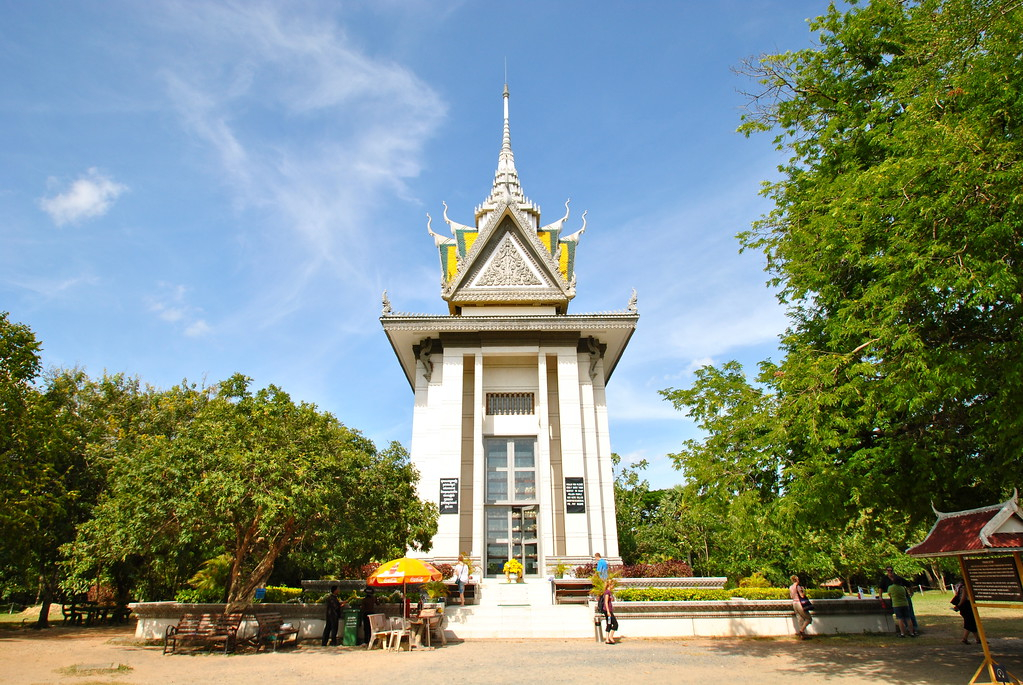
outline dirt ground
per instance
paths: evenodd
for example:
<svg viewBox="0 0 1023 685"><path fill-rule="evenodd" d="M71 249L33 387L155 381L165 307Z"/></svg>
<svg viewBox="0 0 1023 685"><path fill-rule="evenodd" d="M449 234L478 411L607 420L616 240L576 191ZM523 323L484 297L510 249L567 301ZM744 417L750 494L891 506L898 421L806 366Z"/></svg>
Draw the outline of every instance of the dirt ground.
<svg viewBox="0 0 1023 685"><path fill-rule="evenodd" d="M208 683L227 684L328 682L389 683L409 682L562 683L749 683L768 685L831 682L847 685L922 683L960 685L968 682L984 658L980 646L959 644L958 636L944 631L901 640L891 636L820 637L803 642L792 639L628 639L626 631L620 644L611 646L587 640L481 640L453 643L435 650L397 653L359 648L322 648L308 640L298 648L276 653L255 653L251 649L230 655L201 652L163 656L161 647L136 642L132 627L56 628L45 630L0 630L0 681L13 684L68 683L76 685L174 683ZM1023 640L1012 638L992 641L999 660L1018 676L1023 672Z"/></svg>

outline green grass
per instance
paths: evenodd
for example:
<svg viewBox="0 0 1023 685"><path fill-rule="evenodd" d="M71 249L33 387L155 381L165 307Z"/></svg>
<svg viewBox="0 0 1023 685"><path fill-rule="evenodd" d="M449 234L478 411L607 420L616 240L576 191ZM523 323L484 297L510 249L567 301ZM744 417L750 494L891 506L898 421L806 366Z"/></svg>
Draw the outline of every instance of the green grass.
<svg viewBox="0 0 1023 685"><path fill-rule="evenodd" d="M41 607L37 605L25 609L24 611L17 613L0 613L0 628L19 626L23 624L34 624L38 619ZM57 625L63 622L63 618L60 604L51 604L49 615L49 619L52 625Z"/></svg>
<svg viewBox="0 0 1023 685"><path fill-rule="evenodd" d="M958 635L962 628L962 620L959 614L951 610L952 592L928 591L922 594L916 594L913 598L914 609L922 631L940 631ZM978 607L983 629L989 638L1023 638L1023 604L1013 608L1002 608Z"/></svg>
<svg viewBox="0 0 1023 685"><path fill-rule="evenodd" d="M111 664L107 666L78 665L77 664L57 669L56 672L68 676L85 676L106 675L126 673L134 670L131 666L124 664Z"/></svg>

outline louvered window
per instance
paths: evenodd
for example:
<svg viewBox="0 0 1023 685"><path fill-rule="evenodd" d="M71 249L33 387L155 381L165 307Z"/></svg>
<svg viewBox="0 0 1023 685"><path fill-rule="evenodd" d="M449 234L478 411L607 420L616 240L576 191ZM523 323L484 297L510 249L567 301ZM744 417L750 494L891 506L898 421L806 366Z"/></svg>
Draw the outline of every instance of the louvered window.
<svg viewBox="0 0 1023 685"><path fill-rule="evenodd" d="M534 393L487 393L486 398L486 411L488 415L530 415L534 413Z"/></svg>

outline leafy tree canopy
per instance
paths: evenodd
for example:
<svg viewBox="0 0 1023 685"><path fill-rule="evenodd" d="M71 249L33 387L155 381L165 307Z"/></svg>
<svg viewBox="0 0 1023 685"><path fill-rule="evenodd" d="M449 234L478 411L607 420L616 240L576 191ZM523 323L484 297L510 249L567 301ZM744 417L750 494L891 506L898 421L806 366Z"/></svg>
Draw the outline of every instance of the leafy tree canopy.
<svg viewBox="0 0 1023 685"><path fill-rule="evenodd" d="M781 339L782 360L763 363L753 384L735 363L702 370L692 388L664 390L664 395L699 421L709 438L688 443L675 458L704 497L730 502L749 492L775 511L773 519L826 553L827 563L805 559L823 573L891 554L921 534L933 519L930 503L947 510L979 506L1006 497L1018 483L1023 457L1023 316L1023 53L1020 49L1023 5L1019 0L874 0L835 7L810 24L818 39L817 47L747 61L742 70L758 82L740 131L774 131L778 147L791 156L763 191L775 208L739 238L744 249L763 250L779 300L787 306L791 324Z"/></svg>
<svg viewBox="0 0 1023 685"><path fill-rule="evenodd" d="M238 374L210 389L180 385L160 396L157 407L167 430L139 433L116 452L107 489L92 519L82 527L73 550L80 573L91 565L124 561L134 556L173 556L202 549L206 559L227 552L232 560L226 597L231 605L246 604L270 575L275 561L288 550L323 561L390 555L411 546L427 549L436 527L437 510L415 497L416 473L400 444L378 453L371 441L310 404L293 402L285 392L274 386L252 392L249 379Z"/></svg>

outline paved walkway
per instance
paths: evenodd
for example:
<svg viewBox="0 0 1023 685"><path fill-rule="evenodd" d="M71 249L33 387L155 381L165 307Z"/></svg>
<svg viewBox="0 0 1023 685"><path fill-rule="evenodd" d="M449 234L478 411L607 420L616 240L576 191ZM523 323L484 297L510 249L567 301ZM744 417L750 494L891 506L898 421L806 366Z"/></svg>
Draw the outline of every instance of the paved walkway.
<svg viewBox="0 0 1023 685"><path fill-rule="evenodd" d="M555 683L618 684L676 683L773 685L828 682L846 685L928 683L938 685L966 685L983 657L978 645L963 646L947 635L926 635L916 640L871 636L821 638L803 642L790 639L626 639L612 647L588 640L482 640L457 643L431 651L395 653L349 648L322 648L308 643L296 650L275 653L161 655L161 648L136 644L128 628L58 629L47 631L0 631L0 673L5 683L207 683L230 684L275 683L444 683L473 682L522 685ZM1018 675L1023 669L1023 640L1006 640L996 648L1008 655L1004 662Z"/></svg>

